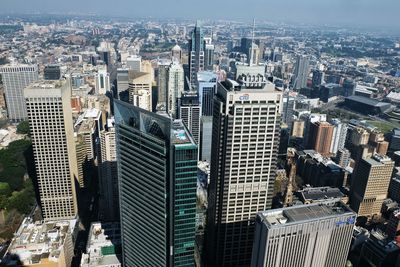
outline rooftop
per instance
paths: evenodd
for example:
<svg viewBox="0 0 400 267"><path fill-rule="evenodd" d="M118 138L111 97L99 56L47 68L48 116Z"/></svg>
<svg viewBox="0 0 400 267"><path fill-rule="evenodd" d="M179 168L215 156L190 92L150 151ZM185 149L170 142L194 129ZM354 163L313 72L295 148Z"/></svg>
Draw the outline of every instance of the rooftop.
<svg viewBox="0 0 400 267"><path fill-rule="evenodd" d="M187 129L182 120L174 120L173 122L173 126L171 130L172 132L172 143L176 145L191 144L195 145L196 144L190 133Z"/></svg>
<svg viewBox="0 0 400 267"><path fill-rule="evenodd" d="M354 95L346 98L346 99L357 102L365 104L376 107L389 106L391 105L389 103L381 102L377 100L361 96L358 96Z"/></svg>
<svg viewBox="0 0 400 267"><path fill-rule="evenodd" d="M102 223L93 223L90 229L86 251L82 256L80 266L84 267L107 266L115 266L113 267L121 266L121 262L118 256L120 252L121 241L120 224L118 223Z"/></svg>
<svg viewBox="0 0 400 267"><path fill-rule="evenodd" d="M335 198L341 198L345 195L341 192L339 188L323 187L317 187L315 188L306 188L297 192L304 196L302 197L306 200L321 200Z"/></svg>
<svg viewBox="0 0 400 267"><path fill-rule="evenodd" d="M76 226L77 220L54 221L44 222L33 222L30 217L25 218L17 232L15 233L7 252L7 254L17 255L24 265L36 264L48 261L55 262L59 261L60 254L62 254L64 242L68 234L71 236Z"/></svg>
<svg viewBox="0 0 400 267"><path fill-rule="evenodd" d="M280 209L264 211L259 214L266 225L270 228L275 228L283 226L289 224L295 224L304 222L308 222L333 217L339 215L356 215L354 212L340 201L327 201L322 203L294 206Z"/></svg>

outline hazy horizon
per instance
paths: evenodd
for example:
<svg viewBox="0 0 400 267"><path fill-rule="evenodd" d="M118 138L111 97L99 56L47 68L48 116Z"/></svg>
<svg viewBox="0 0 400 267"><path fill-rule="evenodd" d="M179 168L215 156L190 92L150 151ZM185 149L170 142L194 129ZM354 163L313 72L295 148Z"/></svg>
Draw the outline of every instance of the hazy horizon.
<svg viewBox="0 0 400 267"><path fill-rule="evenodd" d="M206 0L194 1L172 0L155 0L151 1L121 0L108 1L104 0L72 0L66 1L44 0L4 0L0 2L1 14L35 14L40 13L77 14L81 15L85 14L105 16L116 16L137 18L141 17L190 19L212 19L247 20L254 19L276 22L280 22L344 26L380 28L393 28L398 27L398 10L400 10L400 0L338 0L326 2L322 0L254 0L240 1L236 0L226 1L218 1Z"/></svg>

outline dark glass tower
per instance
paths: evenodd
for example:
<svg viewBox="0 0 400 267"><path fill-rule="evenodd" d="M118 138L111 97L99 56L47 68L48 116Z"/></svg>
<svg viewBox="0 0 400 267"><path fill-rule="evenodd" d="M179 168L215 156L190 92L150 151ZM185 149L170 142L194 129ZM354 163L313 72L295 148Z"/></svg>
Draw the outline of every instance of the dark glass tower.
<svg viewBox="0 0 400 267"><path fill-rule="evenodd" d="M189 75L190 83L193 89L197 87L197 73L204 70L205 58L205 45L203 33L198 21L195 26L195 27L191 33L191 38L189 41Z"/></svg>
<svg viewBox="0 0 400 267"><path fill-rule="evenodd" d="M120 195L121 223L121 228L124 266L194 266L195 213L196 209L197 163L197 145L181 120L173 121L169 118L150 112L117 100L115 106L116 140Z"/></svg>

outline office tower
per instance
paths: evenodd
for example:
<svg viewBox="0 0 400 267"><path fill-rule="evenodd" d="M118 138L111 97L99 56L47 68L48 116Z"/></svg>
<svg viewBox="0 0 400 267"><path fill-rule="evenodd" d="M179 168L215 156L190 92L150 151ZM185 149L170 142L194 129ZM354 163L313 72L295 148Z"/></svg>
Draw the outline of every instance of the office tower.
<svg viewBox="0 0 400 267"><path fill-rule="evenodd" d="M184 90L184 71L181 65L177 62L173 62L170 66L168 72L168 84L167 107L167 113L173 118L177 118L178 98L181 98L180 97Z"/></svg>
<svg viewBox="0 0 400 267"><path fill-rule="evenodd" d="M282 122L284 122L290 130L292 127L293 122L294 118L294 111L296 99L296 98L292 96L291 97L289 92L285 92L284 96L283 97L283 103L282 118Z"/></svg>
<svg viewBox="0 0 400 267"><path fill-rule="evenodd" d="M117 71L117 94L119 99L120 94L129 89L129 69L123 68L118 68Z"/></svg>
<svg viewBox="0 0 400 267"><path fill-rule="evenodd" d="M253 250L251 266L256 267L293 266L308 266L331 267L345 266L352 238L353 230L356 219L356 214L340 201L326 202L295 206L281 209L277 209L258 213L256 220L255 240Z"/></svg>
<svg viewBox="0 0 400 267"><path fill-rule="evenodd" d="M389 142L385 141L381 141L376 144L376 153L377 153L381 155L386 155L388 150L389 144Z"/></svg>
<svg viewBox="0 0 400 267"><path fill-rule="evenodd" d="M197 79L198 84L197 86L199 94L199 99L201 106L202 112L202 116L212 116L213 112L213 98L215 94L215 89L217 81L217 76L218 75L213 72L205 71L201 71L203 72L198 72Z"/></svg>
<svg viewBox="0 0 400 267"><path fill-rule="evenodd" d="M96 73L95 78L96 82L95 87L95 92L98 94L105 94L110 91L110 79L109 74L107 71L107 67L105 66L99 66L98 72Z"/></svg>
<svg viewBox="0 0 400 267"><path fill-rule="evenodd" d="M191 33L191 38L189 41L189 76L190 84L193 89L196 88L197 82L197 73L204 70L205 58L205 46L203 34L202 29L197 21L195 27Z"/></svg>
<svg viewBox="0 0 400 267"><path fill-rule="evenodd" d="M71 219L76 217L77 213L77 207L75 185L75 179L78 173L74 139L71 105L71 88L69 82L64 80L58 81L47 81L44 83L34 83L28 86L24 91L31 134L39 190L40 204L44 220L48 220Z"/></svg>
<svg viewBox="0 0 400 267"><path fill-rule="evenodd" d="M347 134L347 124L343 123L338 119L333 118L329 122L334 126L332 140L330 149L330 153L336 154L339 149L343 149L344 148Z"/></svg>
<svg viewBox="0 0 400 267"><path fill-rule="evenodd" d="M319 122L324 122L327 120L326 115L327 114L312 113L310 114L305 114L299 117L305 122L304 135L304 139L303 139L305 148L306 147L308 147L309 138L310 134L310 128L312 123Z"/></svg>
<svg viewBox="0 0 400 267"><path fill-rule="evenodd" d="M152 111L152 83L151 74L142 72L130 71L129 74L129 102L136 106L149 111Z"/></svg>
<svg viewBox="0 0 400 267"><path fill-rule="evenodd" d="M60 66L58 65L46 65L44 69L44 79L47 80L59 80L61 77L61 73Z"/></svg>
<svg viewBox="0 0 400 267"><path fill-rule="evenodd" d="M114 122L113 119L108 119L106 129L100 131L100 139L101 155L99 165L99 179L100 177L99 185L100 197L99 201L102 208L100 211L101 220L105 221L119 221L119 204L118 181L118 177L116 155L116 146Z"/></svg>
<svg viewBox="0 0 400 267"><path fill-rule="evenodd" d="M208 217L205 247L206 251L205 256L209 266L241 266L250 264L254 230L254 220L256 212L271 208L276 173L276 166L280 133L282 92L275 91L275 86L267 81L259 87L255 85L248 88L232 80L218 82L214 105L211 164L211 173L208 197Z"/></svg>
<svg viewBox="0 0 400 267"><path fill-rule="evenodd" d="M250 66L253 65L258 65L260 61L260 49L257 44L253 43L250 47L249 49L250 49L247 54L248 54L248 63Z"/></svg>
<svg viewBox="0 0 400 267"><path fill-rule="evenodd" d="M172 49L171 53L171 57L172 61L176 61L181 64L182 64L182 50L180 46L176 44Z"/></svg>
<svg viewBox="0 0 400 267"><path fill-rule="evenodd" d="M181 120L173 121L168 117L149 112L116 99L115 104L115 117L118 171L120 194L120 205L123 260L125 266L194 266L194 257L197 173L197 145Z"/></svg>
<svg viewBox="0 0 400 267"><path fill-rule="evenodd" d="M305 122L301 120L294 120L292 126L293 124L292 128L291 137L294 138L303 138L304 136L304 132Z"/></svg>
<svg viewBox="0 0 400 267"><path fill-rule="evenodd" d="M127 58L127 65L129 69L134 71L138 72L142 71L141 67L142 61L141 57L137 55L132 55Z"/></svg>
<svg viewBox="0 0 400 267"><path fill-rule="evenodd" d="M171 64L171 62L169 61L161 61L163 62L159 62L158 68L157 83L158 90L157 109L159 111L166 111L167 106L168 86L168 80L169 72L168 71Z"/></svg>
<svg viewBox="0 0 400 267"><path fill-rule="evenodd" d="M215 48L213 44L212 43L212 38L204 38L205 46L205 56L204 69L207 70L211 71L213 70L214 58L214 50Z"/></svg>
<svg viewBox="0 0 400 267"><path fill-rule="evenodd" d="M349 150L345 148L342 148L338 150L336 154L336 163L342 167L342 168L346 168L349 164L350 163L351 155Z"/></svg>
<svg viewBox="0 0 400 267"><path fill-rule="evenodd" d="M362 159L358 161L356 167L352 176L352 180L350 204L351 208L358 213L359 216L373 217L380 214L383 201L387 198L388 189L392 173L394 166L394 162L388 157L376 154L371 157Z"/></svg>
<svg viewBox="0 0 400 267"><path fill-rule="evenodd" d="M370 133L365 128L361 127L355 127L351 132L351 144L355 146L364 145L368 144Z"/></svg>
<svg viewBox="0 0 400 267"><path fill-rule="evenodd" d="M398 128L396 128L391 131L390 142L390 150L396 151L400 150L400 129ZM6 96L6 100L7 102L7 98Z"/></svg>
<svg viewBox="0 0 400 267"><path fill-rule="evenodd" d="M307 81L309 69L309 59L307 56L303 55L298 55L296 59L295 70L294 68L293 84L293 88L295 89L299 89L307 87Z"/></svg>
<svg viewBox="0 0 400 267"><path fill-rule="evenodd" d="M27 114L25 101L23 93L25 88L31 83L38 79L38 71L37 66L33 65L8 65L0 67L0 74L2 78L4 89L6 103L7 107L8 119L14 122L18 122L27 119Z"/></svg>
<svg viewBox="0 0 400 267"><path fill-rule="evenodd" d="M334 126L327 122L314 122L316 123L311 123L309 130L309 135L308 148L314 149L317 152L324 156L328 156L330 153L330 151L332 140L334 130Z"/></svg>
<svg viewBox="0 0 400 267"><path fill-rule="evenodd" d="M199 159L200 161L204 161L211 162L211 147L212 141L211 143L212 137L212 116L201 116L200 121L200 151Z"/></svg>
<svg viewBox="0 0 400 267"><path fill-rule="evenodd" d="M183 93L179 101L179 112L178 117L183 121L195 140L196 144L199 144L200 138L200 125L201 107L199 103L199 97L197 92L190 91L190 92Z"/></svg>
<svg viewBox="0 0 400 267"><path fill-rule="evenodd" d="M318 87L322 84L324 83L324 77L325 73L323 71L317 70L313 70L312 82L312 86L314 87Z"/></svg>

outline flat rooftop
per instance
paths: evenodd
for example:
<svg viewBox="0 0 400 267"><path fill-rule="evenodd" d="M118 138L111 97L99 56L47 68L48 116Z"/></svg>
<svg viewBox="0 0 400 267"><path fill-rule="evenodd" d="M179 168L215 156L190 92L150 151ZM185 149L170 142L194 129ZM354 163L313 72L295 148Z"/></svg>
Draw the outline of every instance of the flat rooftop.
<svg viewBox="0 0 400 267"><path fill-rule="evenodd" d="M182 120L174 120L173 123L171 131L172 131L172 140L171 140L173 144L178 145L189 144L196 145L196 143L190 133L187 129Z"/></svg>
<svg viewBox="0 0 400 267"><path fill-rule="evenodd" d="M302 190L298 191L304 198L306 200L319 200L333 198L341 198L345 195L341 192L339 188L323 187L317 187L315 188L306 188Z"/></svg>
<svg viewBox="0 0 400 267"><path fill-rule="evenodd" d="M261 216L265 224L270 228L282 227L288 224L298 224L304 222L308 222L316 220L320 220L326 218L334 217L338 215L357 215L352 210L340 201L332 202L333 201L329 201L321 203L304 205L296 206L273 210L270 210L259 213L258 216Z"/></svg>
<svg viewBox="0 0 400 267"><path fill-rule="evenodd" d="M58 262L67 234L72 235L73 232L76 226L77 220L50 221L48 222L33 222L30 217L25 218L20 227L15 234L6 254L13 255L17 255L23 264L26 265L44 263L48 261L54 262Z"/></svg>

